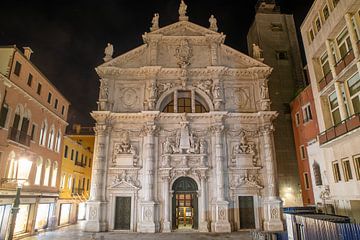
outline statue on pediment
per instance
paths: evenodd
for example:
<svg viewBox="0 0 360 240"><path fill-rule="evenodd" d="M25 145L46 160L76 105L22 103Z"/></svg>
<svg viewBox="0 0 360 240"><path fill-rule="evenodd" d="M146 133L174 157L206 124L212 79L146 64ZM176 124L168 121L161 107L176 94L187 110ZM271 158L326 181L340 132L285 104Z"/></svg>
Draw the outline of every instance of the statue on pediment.
<svg viewBox="0 0 360 240"><path fill-rule="evenodd" d="M253 54L253 58L258 59L258 60L262 59L262 53L263 51L257 44L253 43L252 46Z"/></svg>
<svg viewBox="0 0 360 240"><path fill-rule="evenodd" d="M104 51L105 55L106 56L102 59L106 62L111 60L112 58L113 60L113 53L114 49L112 44L108 43L107 44L107 45Z"/></svg>
<svg viewBox="0 0 360 240"><path fill-rule="evenodd" d="M217 32L218 30L216 17L215 19L214 15L211 15L211 17L209 19L210 26L209 27L210 30L215 31Z"/></svg>
<svg viewBox="0 0 360 240"><path fill-rule="evenodd" d="M185 0L181 0L181 1L178 12L179 14L179 20L181 21L188 20L188 17L186 16L187 10L187 6L184 1Z"/></svg>
<svg viewBox="0 0 360 240"><path fill-rule="evenodd" d="M151 25L150 31L154 31L159 29L159 14L157 13L155 13L152 20L152 27Z"/></svg>

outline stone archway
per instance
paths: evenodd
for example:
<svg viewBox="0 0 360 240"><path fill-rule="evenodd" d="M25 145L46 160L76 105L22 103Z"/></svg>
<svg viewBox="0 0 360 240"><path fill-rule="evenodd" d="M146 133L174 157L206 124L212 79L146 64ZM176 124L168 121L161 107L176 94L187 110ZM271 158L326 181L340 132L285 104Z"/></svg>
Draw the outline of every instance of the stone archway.
<svg viewBox="0 0 360 240"><path fill-rule="evenodd" d="M178 177L173 184L172 188L173 192L172 203L172 229L198 229L198 198L197 194L198 188L197 183L192 178L188 177Z"/></svg>

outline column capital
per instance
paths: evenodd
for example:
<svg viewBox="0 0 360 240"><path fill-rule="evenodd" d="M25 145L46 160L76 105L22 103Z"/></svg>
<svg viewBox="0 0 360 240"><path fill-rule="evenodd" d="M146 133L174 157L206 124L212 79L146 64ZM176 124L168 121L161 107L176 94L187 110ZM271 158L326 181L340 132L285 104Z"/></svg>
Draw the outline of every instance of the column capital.
<svg viewBox="0 0 360 240"><path fill-rule="evenodd" d="M224 132L225 128L223 124L221 123L215 123L217 124L213 124L209 129L212 133L218 135L218 134L222 134Z"/></svg>
<svg viewBox="0 0 360 240"><path fill-rule="evenodd" d="M153 136L157 133L159 129L156 125L157 124L151 123L146 123L143 127L141 131L141 133L145 136Z"/></svg>
<svg viewBox="0 0 360 240"><path fill-rule="evenodd" d="M105 124L98 124L98 122L94 128L95 134L98 135L106 135L106 131L108 128L109 127Z"/></svg>
<svg viewBox="0 0 360 240"><path fill-rule="evenodd" d="M269 125L265 125L261 127L260 128L260 134L263 135L268 135L275 131L275 129L273 125L274 124L267 124Z"/></svg>

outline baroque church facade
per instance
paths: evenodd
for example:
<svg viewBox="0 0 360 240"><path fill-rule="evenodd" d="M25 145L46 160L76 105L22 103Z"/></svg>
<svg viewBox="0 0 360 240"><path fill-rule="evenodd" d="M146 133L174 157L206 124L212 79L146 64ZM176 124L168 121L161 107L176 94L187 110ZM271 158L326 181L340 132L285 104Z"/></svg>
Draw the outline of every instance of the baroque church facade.
<svg viewBox="0 0 360 240"><path fill-rule="evenodd" d="M101 83L97 110L90 113L96 121L96 134L90 199L87 203L86 218L83 227L85 231L124 230L138 232L169 232L178 229L196 229L202 232L227 232L245 229L256 229L275 232L284 228L281 218L281 201L278 195L272 122L278 114L270 109L270 101L268 97L267 82L272 69L258 59L254 59L224 44L225 36L217 31L216 19L211 15L209 29L192 23L186 17L186 5L182 0L179 10L179 22L159 28L159 15L155 13L150 32L143 35L144 44L124 54L114 58L111 43L105 50L105 63L96 68Z"/></svg>

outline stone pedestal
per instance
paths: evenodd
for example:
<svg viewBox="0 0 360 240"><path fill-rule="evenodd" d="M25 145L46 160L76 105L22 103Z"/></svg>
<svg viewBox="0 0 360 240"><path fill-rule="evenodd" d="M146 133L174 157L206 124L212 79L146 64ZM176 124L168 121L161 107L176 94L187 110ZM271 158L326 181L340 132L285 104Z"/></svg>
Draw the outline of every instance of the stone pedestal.
<svg viewBox="0 0 360 240"><path fill-rule="evenodd" d="M264 216L265 220L264 222L264 226L263 226L265 231L283 231L283 223L281 219L281 205L282 201L277 198L273 198L275 199L267 199L263 201L264 207Z"/></svg>
<svg viewBox="0 0 360 240"><path fill-rule="evenodd" d="M156 231L155 220L154 222L155 215L154 217L155 209L155 202L151 201L143 201L140 205L141 210L140 211L140 222L138 227L138 231L144 233L155 233Z"/></svg>
<svg viewBox="0 0 360 240"><path fill-rule="evenodd" d="M231 228L230 223L228 220L228 202L226 201L218 201L216 204L216 220L214 226L214 231L217 232L231 232Z"/></svg>
<svg viewBox="0 0 360 240"><path fill-rule="evenodd" d="M87 202L86 213L86 220L82 225L83 232L84 231L91 232L103 232L108 230L108 224L106 220L106 207L107 203L105 202L93 201L89 201Z"/></svg>

